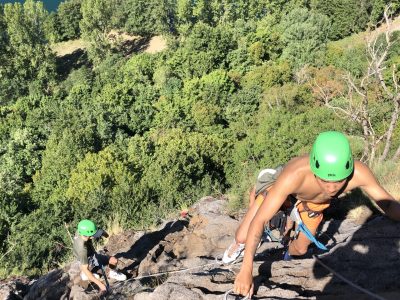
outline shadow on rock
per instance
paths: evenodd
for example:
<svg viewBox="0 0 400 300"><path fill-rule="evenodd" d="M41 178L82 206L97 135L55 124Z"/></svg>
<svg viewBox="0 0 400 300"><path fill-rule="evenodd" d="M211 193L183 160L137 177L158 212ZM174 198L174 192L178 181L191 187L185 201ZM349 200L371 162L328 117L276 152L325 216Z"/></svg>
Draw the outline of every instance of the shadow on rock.
<svg viewBox="0 0 400 300"><path fill-rule="evenodd" d="M123 269L123 271L128 271L136 268L152 249L163 241L168 234L171 234L182 230L188 225L188 221L182 220L172 221L167 223L161 230L153 232L146 234L139 238L131 248L131 249L125 252L119 253L115 256L118 258L126 258L134 261L133 263Z"/></svg>
<svg viewBox="0 0 400 300"><path fill-rule="evenodd" d="M50 300L69 299L68 296L70 291L69 282L69 276L62 270L55 270L42 277L41 277L30 286L28 294L22 299L27 300L32 300L37 299Z"/></svg>
<svg viewBox="0 0 400 300"><path fill-rule="evenodd" d="M384 217L378 217L363 225L346 241L338 245L336 249L327 255L321 255L319 259L321 263L316 263L313 270L315 278L325 278L331 274L329 267L334 275L325 286L321 294L317 299L336 299L340 298L365 299L379 298L384 299L400 299L400 283L398 279L398 274L400 267L400 223L392 221ZM356 285L366 290L364 292L354 286ZM345 280L339 278L339 276L343 276Z"/></svg>

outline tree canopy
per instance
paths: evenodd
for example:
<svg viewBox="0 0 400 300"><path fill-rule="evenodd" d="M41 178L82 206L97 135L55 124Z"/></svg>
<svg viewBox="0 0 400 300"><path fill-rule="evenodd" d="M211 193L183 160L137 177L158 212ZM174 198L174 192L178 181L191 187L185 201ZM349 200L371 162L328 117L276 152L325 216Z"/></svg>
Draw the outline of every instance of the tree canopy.
<svg viewBox="0 0 400 300"><path fill-rule="evenodd" d="M259 169L285 163L291 158L308 152L316 135L323 130L340 130L349 136L353 144L355 157L371 164L398 158L400 154L399 98L400 48L398 32L370 36L367 45L362 41L363 31L376 25L384 16L387 23L400 12L396 3L385 10L388 1L300 1L162 0L68 0L61 3L57 11L49 15L40 1L27 0L24 4L18 3L0 5L0 254L0 277L18 273L37 274L66 259L70 242L66 226L72 235L79 219L90 218L103 227L111 220L116 221L124 228L145 228L175 210L190 205L204 195L242 195ZM86 47L62 56L54 53L54 44L79 39ZM162 35L167 42L167 49L153 54L146 52L151 37ZM130 34L130 40L118 39L122 34Z"/></svg>

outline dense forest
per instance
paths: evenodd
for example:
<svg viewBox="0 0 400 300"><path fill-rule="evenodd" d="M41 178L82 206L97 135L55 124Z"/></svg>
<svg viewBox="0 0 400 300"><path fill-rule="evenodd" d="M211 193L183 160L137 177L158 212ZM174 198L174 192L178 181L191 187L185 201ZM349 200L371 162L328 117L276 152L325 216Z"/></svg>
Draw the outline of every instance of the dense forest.
<svg viewBox="0 0 400 300"><path fill-rule="evenodd" d="M259 169L284 163L294 156L307 153L316 135L323 130L339 130L349 135L355 157L371 164L397 161L400 155L399 101L400 47L398 32L383 31L374 37L371 30L382 24L382 28L399 14L399 4L384 0L84 0L63 1L56 12L48 13L39 1L28 0L23 4L0 4L0 277L16 274L37 274L59 265L69 257L70 235L81 218L91 218L104 228L116 223L123 228L147 228L173 211L191 204L202 196L228 194L233 207L240 205L244 194ZM87 45L85 49L61 57L55 54L54 44L82 38ZM148 40L160 34L169 42L166 49L152 55L142 50ZM122 32L139 38L133 43L110 37L110 32ZM370 32L365 40L360 32Z"/></svg>

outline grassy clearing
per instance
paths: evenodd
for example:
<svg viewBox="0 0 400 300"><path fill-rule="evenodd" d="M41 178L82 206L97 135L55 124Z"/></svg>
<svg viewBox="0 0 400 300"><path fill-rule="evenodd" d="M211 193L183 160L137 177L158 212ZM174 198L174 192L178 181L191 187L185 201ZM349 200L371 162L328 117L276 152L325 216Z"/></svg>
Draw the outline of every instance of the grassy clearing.
<svg viewBox="0 0 400 300"><path fill-rule="evenodd" d="M366 31L351 35L340 40L328 43L328 45L329 45L335 48L346 49L356 48L357 47L365 44L367 39L375 38L378 35L384 32L387 28L385 24L372 31ZM398 18L394 19L390 26L390 30L392 31L396 31L400 30L400 17L396 17Z"/></svg>
<svg viewBox="0 0 400 300"><path fill-rule="evenodd" d="M79 49L85 50L88 46L87 42L83 41L83 39L78 39L57 43L52 45L51 47L54 53L59 57L61 57L70 54ZM167 48L167 42L165 38L161 36L153 36L149 41L147 45L144 50L144 52L153 54L161 51ZM112 43L123 41L124 42L128 41L132 42L137 41L143 38L139 36L132 36L125 33L121 33L116 31L110 31L109 38Z"/></svg>
<svg viewBox="0 0 400 300"><path fill-rule="evenodd" d="M73 40L57 43L53 45L52 44L52 49L56 54L59 57L66 56L64 55L70 54L79 49L86 49L87 45L82 39L75 39L77 40Z"/></svg>
<svg viewBox="0 0 400 300"><path fill-rule="evenodd" d="M122 223L121 217L117 214L113 214L112 218L108 220L107 224L106 225L106 231L110 236L115 235L117 235L123 232L124 230L123 226L121 225Z"/></svg>
<svg viewBox="0 0 400 300"><path fill-rule="evenodd" d="M398 162L388 161L381 164L373 166L373 170L378 180L387 191L397 199L400 199L400 180L399 182L400 174L400 163Z"/></svg>

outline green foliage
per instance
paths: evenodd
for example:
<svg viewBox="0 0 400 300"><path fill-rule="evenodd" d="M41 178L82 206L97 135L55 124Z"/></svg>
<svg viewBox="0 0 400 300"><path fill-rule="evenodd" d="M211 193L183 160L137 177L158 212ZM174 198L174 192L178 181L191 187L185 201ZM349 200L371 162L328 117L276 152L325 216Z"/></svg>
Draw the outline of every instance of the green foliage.
<svg viewBox="0 0 400 300"><path fill-rule="evenodd" d="M183 101L192 103L190 112L196 125L197 130L218 124L223 125L225 121L223 109L229 102L229 97L235 89L233 83L227 75L225 71L221 70L216 70L207 75L206 75L199 79L193 79L187 82L184 87L182 93Z"/></svg>
<svg viewBox="0 0 400 300"><path fill-rule="evenodd" d="M95 141L92 127L68 127L52 134L49 138L46 145L46 149L43 153L42 164L42 168L33 177L35 187L33 191L33 197L36 203L42 204L46 202L53 203L64 197L71 171L75 166L83 157L86 152L94 150Z"/></svg>
<svg viewBox="0 0 400 300"><path fill-rule="evenodd" d="M117 6L117 0L82 0L81 7L82 18L79 24L82 36L82 38L91 44L88 50L89 56L94 63L97 64L109 54L111 53L111 44L108 38L108 34L112 28L112 19L113 11Z"/></svg>
<svg viewBox="0 0 400 300"><path fill-rule="evenodd" d="M214 190L219 190L223 182L223 177L224 173L223 166L228 153L229 148L226 140L220 135L216 134L186 133L179 129L171 129L173 130L153 132L152 135L155 151L152 157L152 162L144 174L143 179L153 198L163 200L158 202L162 208L169 209L185 203L191 204L201 196L209 194Z"/></svg>
<svg viewBox="0 0 400 300"><path fill-rule="evenodd" d="M259 109L267 111L270 109L275 108L284 108L288 110L294 109L298 112L303 112L309 110L309 108L313 103L313 99L311 94L309 88L304 85L300 85L293 83L286 83L281 86L274 86L270 88L265 90L263 94L263 101Z"/></svg>
<svg viewBox="0 0 400 300"><path fill-rule="evenodd" d="M365 46L362 44L356 44L349 48L348 43L331 42L327 44L326 56L325 57L326 64L335 66L336 67L350 72L353 76L360 77L362 76L367 64L367 61L363 54L365 53Z"/></svg>
<svg viewBox="0 0 400 300"><path fill-rule="evenodd" d="M243 73L250 70L254 65L258 66L268 61L273 60L279 57L282 51L282 44L280 40L281 33L278 25L279 19L274 15L269 14L257 22L244 22L243 20L239 20L234 23L231 30L232 30L235 40L239 40L237 49L230 52L228 58L231 69L235 69L240 71Z"/></svg>
<svg viewBox="0 0 400 300"><path fill-rule="evenodd" d="M0 262L1 266L10 269L13 274L22 274L33 275L42 271L44 266L48 267L46 271L57 266L57 262L66 254L68 250L65 246L68 245L66 231L62 229L62 220L65 219L65 213L70 211L68 205L60 201L57 206L45 205L29 214L22 217L11 226L7 241L10 246L11 251L7 254L6 259Z"/></svg>
<svg viewBox="0 0 400 300"><path fill-rule="evenodd" d="M22 193L25 188L25 186L30 180L35 171L40 168L40 152L36 150L40 147L40 142L38 136L35 136L35 132L30 128L20 128L11 133L11 136L4 153L0 162L0 167L3 179L1 185L3 191L8 194L11 195L18 193Z"/></svg>
<svg viewBox="0 0 400 300"><path fill-rule="evenodd" d="M68 257L66 245L70 243L64 224L76 224L79 219L90 218L102 226L117 220L123 228L146 228L179 207L187 207L202 196L229 192L233 198L246 194L259 169L285 163L293 157L308 152L316 135L323 130L341 130L350 135L355 155L359 156L363 149L360 129L355 123L346 123L321 105L321 96L314 85L322 82L334 105L343 106L347 101L343 96L345 86L341 76L349 71L358 78L363 75L366 59L357 36L329 43L329 38L336 38L358 31L383 13L379 9L387 0L364 1L360 9L354 9L355 2L334 1L335 7L325 1L217 0L144 1L140 0L67 0L60 5L57 13L48 14L39 1L27 0L23 5L17 3L0 6L0 198L0 269L2 274L24 273L37 274L57 265ZM378 134L383 132L392 109L381 95L377 85L369 84L370 120ZM88 56L75 53L57 58L57 62L69 68L55 68L55 58L48 44L61 40L76 39L81 35L88 45ZM156 54L145 53L146 44L152 35L168 33L168 48ZM116 31L144 35L145 39L111 41L110 36ZM400 55L398 43L388 52L388 64L398 64ZM391 153L395 152L400 140L400 128L396 126ZM389 67L384 80L392 91ZM381 37L377 45L386 46Z"/></svg>
<svg viewBox="0 0 400 300"><path fill-rule="evenodd" d="M195 78L185 81L182 90L175 93L169 97L162 98L157 104L159 111L155 118L155 124L159 127L167 128L177 127L186 128L198 131L209 132L219 131L226 126L227 122L224 108L227 106L230 101L229 97L235 89L234 84L225 71L221 70L216 70L200 78Z"/></svg>
<svg viewBox="0 0 400 300"><path fill-rule="evenodd" d="M367 24L370 19L369 12L371 9L371 1L363 0L362 1L356 0L335 0L331 1L323 0L311 0L311 7L321 13L329 17L332 24L329 34L329 38L335 40L349 35L353 33L356 33L366 28Z"/></svg>
<svg viewBox="0 0 400 300"><path fill-rule="evenodd" d="M180 46L174 54L167 60L167 64L172 72L172 74L180 78L187 78L198 77L208 73L215 69L226 67L226 57L230 50L234 49L236 47L236 43L232 40L232 35L229 29L222 26L212 27L203 23L197 23L193 28L188 36L182 41Z"/></svg>
<svg viewBox="0 0 400 300"><path fill-rule="evenodd" d="M144 54L133 58L126 63L122 68L118 69L118 76L112 80L104 80L108 82L103 85L95 101L95 108L97 112L97 116L98 132L103 139L113 139L117 132L131 136L144 133L152 127L155 110L153 103L157 100L158 96L157 90L153 85L152 76L156 61L149 55ZM105 72L101 72L103 77Z"/></svg>
<svg viewBox="0 0 400 300"><path fill-rule="evenodd" d="M71 72L66 79L61 85L62 89L63 90L68 93L73 93L72 89L76 90L79 86L90 88L92 84L93 80L93 75L91 71L86 67L84 66L80 68Z"/></svg>
<svg viewBox="0 0 400 300"><path fill-rule="evenodd" d="M290 62L297 69L307 64L314 64L319 63L325 49L330 26L330 22L328 16L302 8L291 11L280 23L282 34L281 38L284 48L282 52L282 58Z"/></svg>
<svg viewBox="0 0 400 300"><path fill-rule="evenodd" d="M58 23L59 36L61 41L64 41L72 39L76 39L80 37L80 29L79 24L82 18L81 7L81 0L66 0L68 1L61 2L58 7L56 16Z"/></svg>
<svg viewBox="0 0 400 300"><path fill-rule="evenodd" d="M142 133L148 130L152 125L152 120L155 113L151 100L157 97L156 91L146 84L127 81L114 86L110 85L104 86L102 93L96 100L97 104L96 108L101 114L98 119L99 133L103 138L112 137L109 133L120 131L131 136L137 133Z"/></svg>
<svg viewBox="0 0 400 300"><path fill-rule="evenodd" d="M137 217L132 212L137 211L140 207L133 207L132 198L135 197L135 190L137 187L137 183L126 165L126 159L124 159L124 152L118 151L119 149L111 146L97 153L87 153L84 159L80 161L72 171L69 181L66 196L69 198L76 210L78 215L83 219L90 211L90 217L98 221L106 222L108 217L107 212L111 211L120 216L125 225L128 220ZM135 204L140 205L140 202ZM128 210L128 203L130 207Z"/></svg>
<svg viewBox="0 0 400 300"><path fill-rule="evenodd" d="M197 23L202 22L210 25L223 24L229 24L233 23L237 20L252 21L261 19L268 14L279 15L284 14L296 7L305 5L300 1L295 0L291 1L285 1L281 0L277 1L263 0L222 0L224 1L210 0L193 1L187 0L177 0L177 8L176 8L178 23L181 29L181 33L185 32L182 28L186 29Z"/></svg>
<svg viewBox="0 0 400 300"><path fill-rule="evenodd" d="M125 11L127 19L125 25L125 30L129 33L136 35L149 36L163 33L174 32L174 26L173 22L174 18L174 1L168 0L157 1L155 0L128 0L125 5L126 9Z"/></svg>
<svg viewBox="0 0 400 300"><path fill-rule="evenodd" d="M281 85L286 82L290 81L292 74L290 66L287 62L284 61L280 62L274 62L268 63L254 69L246 74L241 80L241 84L244 89L248 89L254 87L258 87L264 90L271 87L275 85Z"/></svg>
<svg viewBox="0 0 400 300"><path fill-rule="evenodd" d="M57 13L51 12L46 19L44 26L44 29L46 33L46 36L50 43L55 43L61 40L60 37L59 27L60 27L59 21L56 14Z"/></svg>
<svg viewBox="0 0 400 300"><path fill-rule="evenodd" d="M13 103L18 96L25 95L29 92L34 93L44 93L53 83L55 73L54 58L47 43L47 39L45 30L47 17L47 13L41 2L36 2L32 0L28 0L22 5L18 3L4 5L4 15L0 12L0 24L3 28L2 41L6 44L3 44L3 51L0 55L2 62L0 65L0 72L2 76L0 83L0 103L4 105L6 103Z"/></svg>
<svg viewBox="0 0 400 300"><path fill-rule="evenodd" d="M230 132L240 140L241 139L246 136L246 130L253 125L256 120L254 116L256 113L260 103L262 96L262 92L261 88L256 86L251 87L242 89L238 91L230 97L230 100L226 107L225 112L227 122L229 125Z"/></svg>

